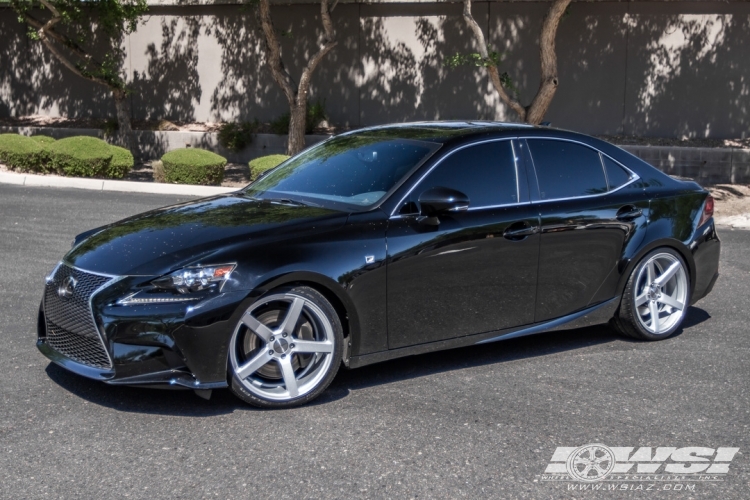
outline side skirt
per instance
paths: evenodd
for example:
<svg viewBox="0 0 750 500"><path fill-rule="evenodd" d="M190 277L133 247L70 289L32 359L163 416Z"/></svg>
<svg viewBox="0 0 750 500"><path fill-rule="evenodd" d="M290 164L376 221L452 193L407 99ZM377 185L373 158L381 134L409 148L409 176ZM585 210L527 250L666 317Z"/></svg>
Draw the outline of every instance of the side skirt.
<svg viewBox="0 0 750 500"><path fill-rule="evenodd" d="M488 332L435 342L384 351L358 356L351 356L349 364L349 368L356 368L397 358L462 347L499 341L546 332L579 328L605 323L613 316L620 302L620 295L611 299L593 306L559 318L535 324Z"/></svg>

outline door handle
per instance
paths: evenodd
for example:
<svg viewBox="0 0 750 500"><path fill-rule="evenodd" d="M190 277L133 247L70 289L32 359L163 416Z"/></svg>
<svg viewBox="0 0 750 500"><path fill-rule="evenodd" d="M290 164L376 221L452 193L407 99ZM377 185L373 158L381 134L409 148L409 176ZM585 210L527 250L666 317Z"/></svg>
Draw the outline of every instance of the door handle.
<svg viewBox="0 0 750 500"><path fill-rule="evenodd" d="M525 223L518 223L510 225L503 233L503 237L510 240L519 240L532 235L536 234L539 230L539 226L532 226Z"/></svg>
<svg viewBox="0 0 750 500"><path fill-rule="evenodd" d="M642 210L632 205L621 207L616 214L616 218L621 221L629 221L641 216L643 214Z"/></svg>

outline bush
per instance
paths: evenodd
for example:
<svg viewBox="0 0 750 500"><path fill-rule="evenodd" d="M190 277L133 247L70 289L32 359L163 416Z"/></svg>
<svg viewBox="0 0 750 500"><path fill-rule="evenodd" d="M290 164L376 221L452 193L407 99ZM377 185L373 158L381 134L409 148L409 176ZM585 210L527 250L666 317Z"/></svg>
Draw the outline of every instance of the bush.
<svg viewBox="0 0 750 500"><path fill-rule="evenodd" d="M100 177L108 175L113 155L113 148L103 140L94 137L84 136L75 136L56 141L49 146L50 158L50 170L54 170L69 176L92 177Z"/></svg>
<svg viewBox="0 0 750 500"><path fill-rule="evenodd" d="M227 163L226 159L212 152L196 148L186 148L171 151L162 156L161 160L163 167L165 181L171 183L213 185L220 185L224 176L224 168Z"/></svg>
<svg viewBox="0 0 750 500"><path fill-rule="evenodd" d="M43 146L33 139L28 137L17 134L0 134L0 160L9 167L14 169L38 171L42 169L45 155Z"/></svg>
<svg viewBox="0 0 750 500"><path fill-rule="evenodd" d="M122 178L126 176L134 166L134 158L131 152L124 148L116 146L110 146L113 156L107 173L107 177L112 178Z"/></svg>
<svg viewBox="0 0 750 500"><path fill-rule="evenodd" d="M257 130L259 125L257 120L254 122L226 123L221 126L218 133L218 140L220 145L235 152L239 152L252 143L253 135Z"/></svg>
<svg viewBox="0 0 750 500"><path fill-rule="evenodd" d="M35 135L30 137L38 143L43 146L48 146L57 141L53 138L49 136L41 135Z"/></svg>
<svg viewBox="0 0 750 500"><path fill-rule="evenodd" d="M317 101L313 104L308 103L305 127L305 133L308 134L312 133L315 127L322 121L327 119L325 109L325 102ZM289 133L290 119L290 113L284 113L275 120L270 123L270 127L273 134L284 135Z"/></svg>
<svg viewBox="0 0 750 500"><path fill-rule="evenodd" d="M260 174L275 167L290 157L286 155L277 154L275 155L270 155L257 158L249 162L251 179L253 180L257 179Z"/></svg>

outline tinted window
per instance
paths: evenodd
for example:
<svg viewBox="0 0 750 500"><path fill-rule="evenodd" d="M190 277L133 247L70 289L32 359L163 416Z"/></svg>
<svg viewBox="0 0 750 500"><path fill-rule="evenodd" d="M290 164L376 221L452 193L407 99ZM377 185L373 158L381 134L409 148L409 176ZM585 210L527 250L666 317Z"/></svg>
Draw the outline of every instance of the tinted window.
<svg viewBox="0 0 750 500"><path fill-rule="evenodd" d="M615 189L627 183L630 179L630 173L606 156L602 156L602 158L605 168L610 191L611 190Z"/></svg>
<svg viewBox="0 0 750 500"><path fill-rule="evenodd" d="M468 147L451 154L440 163L419 185L412 193L412 201L416 201L421 193L433 187L446 187L460 191L469 197L471 207L479 208L486 206L516 203L518 199L515 165L511 142L507 140L491 142Z"/></svg>
<svg viewBox="0 0 750 500"><path fill-rule="evenodd" d="M538 179L541 199L552 199L582 196L607 192L607 185L599 154L597 151L581 145L565 141L533 139L527 141L531 152Z"/></svg>
<svg viewBox="0 0 750 500"><path fill-rule="evenodd" d="M268 174L246 188L245 193L249 196L262 199L296 199L334 208L340 204L352 207L364 207L376 203L402 178L439 148L439 144L413 140L357 134L349 134L328 140L290 159Z"/></svg>

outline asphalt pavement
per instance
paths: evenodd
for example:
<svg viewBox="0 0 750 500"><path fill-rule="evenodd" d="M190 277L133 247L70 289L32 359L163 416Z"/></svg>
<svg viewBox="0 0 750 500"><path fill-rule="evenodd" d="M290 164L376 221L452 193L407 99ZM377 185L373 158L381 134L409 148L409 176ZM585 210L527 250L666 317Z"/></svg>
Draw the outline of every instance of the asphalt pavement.
<svg viewBox="0 0 750 500"><path fill-rule="evenodd" d="M209 402L191 392L112 387L71 374L47 361L35 348L35 321L45 276L65 252L76 233L155 207L189 199L184 197L0 185L0 497L9 499L84 498L676 498L750 498L750 334L750 231L719 231L723 242L721 276L712 294L690 309L682 331L666 341L647 343L621 338L605 326L553 333L396 360L351 371L342 370L324 395L307 407L265 412L245 405L225 390L215 391ZM616 491L580 491L574 482L546 481L543 475L557 447L575 447L597 442L610 447L739 447L727 471L716 480L615 482Z"/></svg>

